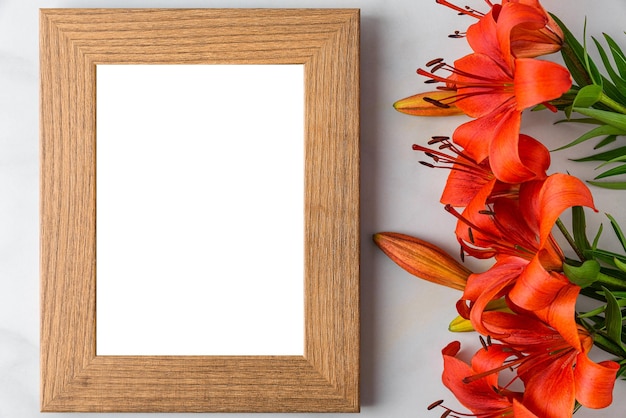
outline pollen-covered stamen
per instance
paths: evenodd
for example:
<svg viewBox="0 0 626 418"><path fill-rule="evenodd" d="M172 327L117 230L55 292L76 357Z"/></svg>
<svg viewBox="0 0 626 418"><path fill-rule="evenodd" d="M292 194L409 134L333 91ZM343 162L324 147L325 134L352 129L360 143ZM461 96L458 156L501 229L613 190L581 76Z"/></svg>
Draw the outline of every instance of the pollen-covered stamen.
<svg viewBox="0 0 626 418"><path fill-rule="evenodd" d="M437 149L428 148L417 144L413 144L412 149L415 151L420 151L433 160L435 164L428 162L420 161L421 164L430 168L443 168L467 174L478 179L491 179L493 175L486 164L477 164L473 159L468 156L452 142L448 136L434 136L428 141L428 145L439 145ZM444 150L449 152L443 152Z"/></svg>
<svg viewBox="0 0 626 418"><path fill-rule="evenodd" d="M442 58L437 58L430 61L425 64L426 67L430 67L436 64L438 64L444 61L444 59Z"/></svg>
<svg viewBox="0 0 626 418"><path fill-rule="evenodd" d="M448 212L454 216L474 231L479 232L482 236L482 242L489 242L490 248L482 246L478 248L471 247L472 252L477 252L481 251L488 252L492 250L501 253L505 253L518 256L522 256L522 254L532 255L533 253L521 247L517 244L511 243L508 239L501 236L497 236L475 224L456 210L452 205L448 204L443 208ZM461 245L470 249L470 244L474 245L473 238L473 232L467 236L469 236L471 241L469 243L459 238Z"/></svg>
<svg viewBox="0 0 626 418"><path fill-rule="evenodd" d="M513 94L514 86L512 80L491 79L478 74L472 74L461 70L437 59L429 62L431 68L427 71L421 68L417 69L417 73L428 78L424 83L443 83L446 85L437 87L438 90L451 91L458 92L446 98L437 100L426 96L424 100L436 106L445 108L459 101L469 98L486 94L499 93L509 93ZM447 71L454 75L459 76L452 79L448 77L439 76L436 72ZM509 99L503 103L506 104Z"/></svg>
<svg viewBox="0 0 626 418"><path fill-rule="evenodd" d="M468 6L462 7L455 5L446 0L436 0L437 4L443 5L453 10L457 11L461 15L467 15L479 19L484 16L484 13L477 11L473 9ZM489 0L484 1L491 6L492 6Z"/></svg>
<svg viewBox="0 0 626 418"><path fill-rule="evenodd" d="M439 400L434 402L427 407L427 410L431 410L442 404L443 404L444 400Z"/></svg>
<svg viewBox="0 0 626 418"><path fill-rule="evenodd" d="M506 362L500 366L490 370L484 371L486 372L479 373L463 378L463 383L467 384L476 381L493 374L501 372L501 371L516 367L523 363L527 358L527 356L523 356L519 355L521 356Z"/></svg>
<svg viewBox="0 0 626 418"><path fill-rule="evenodd" d="M527 258L532 258L538 250L538 240L535 242L529 241L524 235L519 233L516 229L509 228L500 221L493 209L480 211L479 213L490 216L496 227L501 231L506 231L509 241L516 242L515 247L519 254L517 255Z"/></svg>
<svg viewBox="0 0 626 418"><path fill-rule="evenodd" d="M465 34L467 33L456 30L452 34L448 35L448 38L457 39L463 38L467 35Z"/></svg>
<svg viewBox="0 0 626 418"><path fill-rule="evenodd" d="M429 97L424 97L423 100L438 107L443 108L447 108L445 109L452 107L449 105L444 103L439 100L433 99Z"/></svg>
<svg viewBox="0 0 626 418"><path fill-rule="evenodd" d="M451 138L448 136L432 136L430 141L429 139L428 144L431 145L432 145L436 143L449 140Z"/></svg>
<svg viewBox="0 0 626 418"><path fill-rule="evenodd" d="M440 406L444 411L440 417L441 418L462 418L466 417L489 418L495 418L509 415L508 414L508 411L499 411L474 414L463 413L452 409L444 405L443 404L444 400L439 400L434 402L427 407L427 410L432 410Z"/></svg>
<svg viewBox="0 0 626 418"><path fill-rule="evenodd" d="M489 346L485 340L482 336L479 336L479 340L483 348L487 351Z"/></svg>
<svg viewBox="0 0 626 418"><path fill-rule="evenodd" d="M436 63L436 68L432 69L428 72L420 68L417 71L418 74L446 83L451 81L447 78L435 75L435 72L443 69L450 72L450 73L465 77L473 81L463 82L454 79L454 84L461 84L467 87L501 87L504 83L500 80L496 80L485 77L479 74L474 74L466 72L444 62Z"/></svg>

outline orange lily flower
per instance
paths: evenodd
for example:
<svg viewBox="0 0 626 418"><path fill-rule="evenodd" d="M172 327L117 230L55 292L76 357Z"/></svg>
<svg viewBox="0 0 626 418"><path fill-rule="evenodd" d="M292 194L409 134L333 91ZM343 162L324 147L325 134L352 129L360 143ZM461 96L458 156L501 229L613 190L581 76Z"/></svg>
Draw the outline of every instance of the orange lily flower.
<svg viewBox="0 0 626 418"><path fill-rule="evenodd" d="M572 206L585 206L593 208L593 200L589 189L577 178L563 174L554 174L542 181L534 181L520 185L519 200L499 198L490 205L484 204L489 191L478 194L461 215L451 208L447 209L460 219L456 233L465 252L479 258L497 257L495 265L485 272L470 275L461 303L456 306L461 315L472 320L475 329L485 335L489 334L483 323L483 313L488 302L506 295L517 306L529 310L543 309L554 300L559 291L570 283L562 273L563 253L552 236L551 229L562 212ZM465 304L465 300L470 302L470 310Z"/></svg>
<svg viewBox="0 0 626 418"><path fill-rule="evenodd" d="M532 174L520 157L519 135L522 111L533 106L558 98L571 87L571 77L567 69L555 63L526 58L516 59L514 68L503 68L500 63L487 55L475 53L457 60L454 67L444 65L438 68L450 70L453 74L448 80L420 69L419 73L439 81L448 82L452 79L456 87L455 105L469 116L476 119L461 125L454 131L453 138L474 161L481 162L489 156L492 169L497 178L503 182L518 183ZM442 103L448 104L449 100Z"/></svg>
<svg viewBox="0 0 626 418"><path fill-rule="evenodd" d="M460 350L460 345L459 341L454 341L443 349L444 367L442 378L444 385L451 390L460 403L472 411L474 415L457 412L443 405L441 400L430 405L429 410L440 406L446 410L443 416L471 416L493 418L511 415L524 418L537 418L537 416L528 410L521 402L523 397L522 393L509 390L501 386L498 381L498 371L492 372L492 370L500 368L505 360L511 356L510 352L506 353L492 349L493 346L485 347L475 354L470 365L469 365L455 357ZM484 375L479 379L474 379L468 382L467 378L476 375Z"/></svg>
<svg viewBox="0 0 626 418"><path fill-rule="evenodd" d="M435 136L427 145L439 145L437 150L414 144L412 150L423 151L435 164L423 161L421 163L431 168L448 168L450 172L440 201L445 205L450 205L455 207L466 206L483 190L490 196L484 200L488 202L497 197L506 197L517 198L519 191L519 184L504 183L497 180L492 172L488 159L478 163L465 153L445 136ZM527 177L521 177L523 181L542 180L546 178L546 172L550 164L550 154L546 147L538 141L529 136L521 134L519 139L520 155L522 162L531 174Z"/></svg>
<svg viewBox="0 0 626 418"><path fill-rule="evenodd" d="M525 57L530 58L553 53L559 51L564 41L564 34L558 25L542 6L538 0L509 0L510 3L517 3L529 6L541 13L546 19L546 23L543 28L538 29L530 28L525 25L519 25L512 28L511 33L511 50L514 55L519 58Z"/></svg>
<svg viewBox="0 0 626 418"><path fill-rule="evenodd" d="M441 101L442 105L454 104L468 115L476 119L459 126L453 134L454 141L463 148L475 161L480 162L489 157L492 169L497 178L503 182L518 183L530 174L525 166L519 153L519 134L522 111L541 103L553 108L548 102L559 97L571 87L571 76L567 69L555 63L528 58L519 58L512 53L511 34L514 28L533 28L545 26L547 19L540 11L525 4L509 2L501 7L495 7L476 24L471 26L467 34L468 41L474 52L458 60L451 66L438 60L431 61L432 67L430 71L419 69L417 73L446 84L441 89L453 89L457 92L453 98ZM446 78L435 75L438 70L448 70L452 75Z"/></svg>
<svg viewBox="0 0 626 418"><path fill-rule="evenodd" d="M490 346L495 356L507 354L513 358L503 363L503 367L513 367L525 386L523 404L540 417L559 418L571 417L575 399L586 407L597 409L609 406L612 401L612 392L619 365L612 361L604 361L596 363L589 359L588 353L593 344L593 339L585 329L575 324L574 317L574 307L580 288L572 284L562 290L551 306L534 313L515 314L500 312L486 312L484 322L491 332L503 336L497 338L504 344ZM550 321L567 332L565 336L550 323L545 321ZM482 375L477 373L471 380ZM501 369L493 368L496 372Z"/></svg>
<svg viewBox="0 0 626 418"><path fill-rule="evenodd" d="M499 29L508 36L499 36L501 41L510 43L509 51L517 58L529 58L558 52L563 43L564 36L560 28L542 6L538 0L503 0L501 4L493 4L489 1L485 0L490 8L489 13L482 13L472 9L462 8L444 0L437 0L437 3L444 5L463 14L474 17L480 21L476 24L470 26L467 31L469 40L470 34L476 30L475 26L480 24L491 25L497 22L503 28Z"/></svg>

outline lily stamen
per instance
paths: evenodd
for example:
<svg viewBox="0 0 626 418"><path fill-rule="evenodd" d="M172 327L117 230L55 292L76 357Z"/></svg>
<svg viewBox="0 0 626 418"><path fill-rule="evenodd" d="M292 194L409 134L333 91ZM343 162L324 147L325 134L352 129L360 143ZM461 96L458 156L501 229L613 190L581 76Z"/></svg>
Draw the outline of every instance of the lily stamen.
<svg viewBox="0 0 626 418"><path fill-rule="evenodd" d="M467 15L478 19L482 18L485 14L473 9L468 6L466 6L463 8L453 4L445 0L436 0L436 3L447 7L460 13L458 15ZM484 1L492 7L492 5L489 0Z"/></svg>
<svg viewBox="0 0 626 418"><path fill-rule="evenodd" d="M444 400L438 400L427 407L427 410L432 410L438 407L440 407L445 410L439 418L460 418L467 417L486 418L490 418L505 417L511 415L513 411L501 411L476 414L472 414L464 413L454 410L444 405L443 404Z"/></svg>

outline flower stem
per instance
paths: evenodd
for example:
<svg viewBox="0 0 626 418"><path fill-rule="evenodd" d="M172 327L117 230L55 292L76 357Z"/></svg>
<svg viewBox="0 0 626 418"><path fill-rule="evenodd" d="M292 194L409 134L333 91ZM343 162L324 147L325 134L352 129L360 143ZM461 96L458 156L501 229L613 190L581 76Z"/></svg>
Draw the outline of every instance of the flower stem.
<svg viewBox="0 0 626 418"><path fill-rule="evenodd" d="M582 252L577 246L574 239L569 232L563 223L560 219L557 219L556 224L558 228L574 251L580 260L581 261L585 261L585 258Z"/></svg>
<svg viewBox="0 0 626 418"><path fill-rule="evenodd" d="M603 91L599 101L599 102L603 104L616 112L623 114L626 114L626 106L623 105L608 97Z"/></svg>
<svg viewBox="0 0 626 418"><path fill-rule="evenodd" d="M603 285L611 290L626 290L626 282L622 279L608 275L600 272L597 276L597 281L595 282Z"/></svg>

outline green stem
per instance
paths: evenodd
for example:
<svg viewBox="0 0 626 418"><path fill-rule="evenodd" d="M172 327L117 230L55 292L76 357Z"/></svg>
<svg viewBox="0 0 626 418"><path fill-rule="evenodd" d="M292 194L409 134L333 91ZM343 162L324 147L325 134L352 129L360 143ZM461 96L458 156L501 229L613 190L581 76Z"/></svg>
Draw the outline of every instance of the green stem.
<svg viewBox="0 0 626 418"><path fill-rule="evenodd" d="M560 219L557 219L556 224L558 228L581 261L585 261L585 258L582 252L577 246L573 237L572 237L567 229L563 223Z"/></svg>
<svg viewBox="0 0 626 418"><path fill-rule="evenodd" d="M599 101L599 103L603 104L616 112L623 114L626 114L626 106L623 105L615 101L609 97L608 97L603 91Z"/></svg>
<svg viewBox="0 0 626 418"><path fill-rule="evenodd" d="M596 283L603 285L611 290L626 290L626 282L622 279L611 276L603 273L598 273Z"/></svg>

